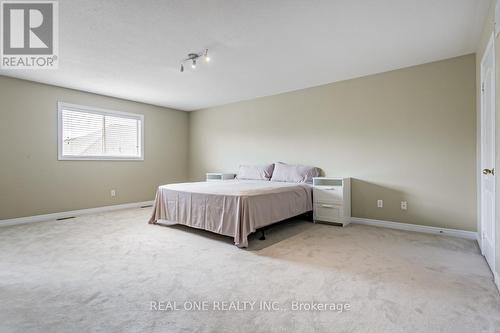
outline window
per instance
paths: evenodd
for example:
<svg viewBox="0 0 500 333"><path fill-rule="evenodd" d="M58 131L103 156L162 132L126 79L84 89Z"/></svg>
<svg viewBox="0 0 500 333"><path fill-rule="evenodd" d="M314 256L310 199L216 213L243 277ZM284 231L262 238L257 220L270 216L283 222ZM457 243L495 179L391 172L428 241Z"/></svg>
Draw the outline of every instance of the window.
<svg viewBox="0 0 500 333"><path fill-rule="evenodd" d="M59 160L144 160L144 115L107 110L58 102L58 150Z"/></svg>

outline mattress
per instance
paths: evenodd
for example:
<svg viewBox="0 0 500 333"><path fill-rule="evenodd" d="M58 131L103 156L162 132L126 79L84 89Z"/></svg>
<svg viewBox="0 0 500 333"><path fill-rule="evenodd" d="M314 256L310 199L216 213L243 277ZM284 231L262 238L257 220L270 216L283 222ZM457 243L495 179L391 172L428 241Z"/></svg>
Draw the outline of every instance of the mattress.
<svg viewBox="0 0 500 333"><path fill-rule="evenodd" d="M162 220L209 231L227 236L233 237L235 245L242 247L248 246L248 235L263 227L304 213L312 210L312 189L310 185L304 184L250 180L231 180L227 181L182 183L159 186L156 195L153 214L149 222L152 224Z"/></svg>

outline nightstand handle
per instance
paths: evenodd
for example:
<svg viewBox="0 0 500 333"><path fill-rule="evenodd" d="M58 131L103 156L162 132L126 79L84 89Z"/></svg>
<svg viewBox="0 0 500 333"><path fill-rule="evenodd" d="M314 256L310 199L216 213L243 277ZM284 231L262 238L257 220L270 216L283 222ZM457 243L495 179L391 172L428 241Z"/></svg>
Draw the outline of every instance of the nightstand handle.
<svg viewBox="0 0 500 333"><path fill-rule="evenodd" d="M328 208L333 208L334 206L333 205L321 204L321 207Z"/></svg>

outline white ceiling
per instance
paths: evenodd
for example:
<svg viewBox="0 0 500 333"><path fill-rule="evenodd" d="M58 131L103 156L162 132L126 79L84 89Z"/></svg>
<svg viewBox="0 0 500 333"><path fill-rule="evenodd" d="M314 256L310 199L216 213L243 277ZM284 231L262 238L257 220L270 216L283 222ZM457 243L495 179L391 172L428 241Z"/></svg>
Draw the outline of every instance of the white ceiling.
<svg viewBox="0 0 500 333"><path fill-rule="evenodd" d="M254 1L234 0L147 0L138 1L60 0L60 64L58 70L0 71L0 74L132 100L184 110L192 110L304 88L452 57L475 52L490 0L258 0ZM189 68L182 74L179 70L179 62L190 51L200 51L206 47L210 49L212 60L209 64L200 64L194 72Z"/></svg>

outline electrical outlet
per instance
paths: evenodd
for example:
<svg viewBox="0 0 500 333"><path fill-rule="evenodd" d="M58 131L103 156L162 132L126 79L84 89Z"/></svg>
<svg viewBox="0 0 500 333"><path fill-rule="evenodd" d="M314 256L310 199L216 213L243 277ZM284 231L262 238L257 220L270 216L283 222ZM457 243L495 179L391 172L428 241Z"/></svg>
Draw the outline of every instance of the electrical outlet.
<svg viewBox="0 0 500 333"><path fill-rule="evenodd" d="M114 189L113 188L110 192L111 197L116 197L116 190Z"/></svg>
<svg viewBox="0 0 500 333"><path fill-rule="evenodd" d="M407 210L407 201L401 201L401 209L403 210Z"/></svg>
<svg viewBox="0 0 500 333"><path fill-rule="evenodd" d="M377 207L379 208L383 208L383 200L377 200Z"/></svg>

